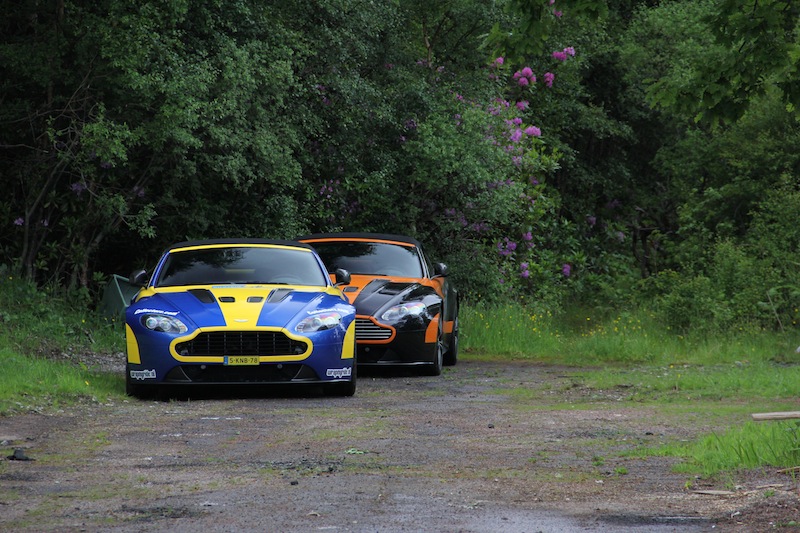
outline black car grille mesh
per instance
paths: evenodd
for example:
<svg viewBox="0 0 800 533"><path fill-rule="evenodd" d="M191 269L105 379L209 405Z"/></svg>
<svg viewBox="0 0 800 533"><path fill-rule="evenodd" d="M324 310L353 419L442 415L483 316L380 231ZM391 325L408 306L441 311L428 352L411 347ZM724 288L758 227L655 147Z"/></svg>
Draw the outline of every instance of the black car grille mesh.
<svg viewBox="0 0 800 533"><path fill-rule="evenodd" d="M356 320L356 340L370 340L374 341L379 340L387 340L391 338L393 334L393 330L388 328L382 327L368 319L358 318Z"/></svg>
<svg viewBox="0 0 800 533"><path fill-rule="evenodd" d="M305 342L292 339L281 332L242 331L244 332L216 332L202 333L188 341L176 344L177 353L184 356L231 356L248 355L269 356L302 354L306 351L308 346Z"/></svg>

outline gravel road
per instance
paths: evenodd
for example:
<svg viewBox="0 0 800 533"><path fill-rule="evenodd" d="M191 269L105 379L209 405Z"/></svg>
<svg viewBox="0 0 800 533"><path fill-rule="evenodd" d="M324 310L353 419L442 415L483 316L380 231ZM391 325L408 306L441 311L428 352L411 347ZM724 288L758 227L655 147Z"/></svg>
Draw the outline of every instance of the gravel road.
<svg viewBox="0 0 800 533"><path fill-rule="evenodd" d="M800 519L797 485L791 477L769 470L743 472L720 480L693 479L673 472L674 459L626 456L635 448L691 439L738 421L704 412L661 412L657 407L624 401L624 391L586 390L568 369L525 363L489 363L466 359L439 377L419 377L403 373L360 373L358 391L353 398L327 398L314 389L300 390L208 392L194 398L168 402L126 400L107 404L91 403L0 418L0 531L36 532L53 531L185 531L226 532L230 531L479 532L632 531L659 532L792 530Z"/></svg>

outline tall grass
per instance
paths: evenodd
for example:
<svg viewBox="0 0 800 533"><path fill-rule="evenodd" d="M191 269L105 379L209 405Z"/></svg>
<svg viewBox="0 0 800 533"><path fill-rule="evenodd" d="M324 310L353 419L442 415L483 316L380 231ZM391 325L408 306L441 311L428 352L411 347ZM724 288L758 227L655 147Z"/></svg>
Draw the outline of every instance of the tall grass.
<svg viewBox="0 0 800 533"><path fill-rule="evenodd" d="M461 344L464 351L478 357L515 357L575 366L598 365L621 366L636 364L661 365L685 365L745 364L765 362L800 364L800 355L794 351L800 338L794 339L788 335L760 331L720 332L716 335L680 335L662 327L652 315L644 311L623 313L608 316L594 315L590 311L578 310L557 317L550 313L535 312L516 304L489 306L479 304L461 306L460 319L462 327Z"/></svg>

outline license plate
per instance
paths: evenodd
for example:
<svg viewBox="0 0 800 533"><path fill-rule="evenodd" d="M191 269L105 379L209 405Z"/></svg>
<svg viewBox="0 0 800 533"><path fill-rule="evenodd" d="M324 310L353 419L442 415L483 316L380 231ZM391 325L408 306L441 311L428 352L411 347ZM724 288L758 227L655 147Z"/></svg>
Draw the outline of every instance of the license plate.
<svg viewBox="0 0 800 533"><path fill-rule="evenodd" d="M259 356L225 356L225 365L260 365Z"/></svg>

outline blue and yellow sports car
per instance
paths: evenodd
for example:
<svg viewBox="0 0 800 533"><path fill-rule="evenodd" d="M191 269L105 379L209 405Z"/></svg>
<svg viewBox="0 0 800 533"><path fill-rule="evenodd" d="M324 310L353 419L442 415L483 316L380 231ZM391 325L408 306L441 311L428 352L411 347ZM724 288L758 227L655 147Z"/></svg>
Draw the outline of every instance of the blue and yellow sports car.
<svg viewBox="0 0 800 533"><path fill-rule="evenodd" d="M357 354L360 366L415 366L428 375L441 375L443 365L455 365L458 357L458 292L448 277L448 268L445 264L429 262L419 241L407 236L367 233L329 233L303 236L297 239L314 247L326 265L330 276L339 281L337 270L345 270L350 274L348 286L342 290L357 309L356 324Z"/></svg>
<svg viewBox="0 0 800 533"><path fill-rule="evenodd" d="M337 286L332 283L321 260L310 246L296 242L249 239L179 242L166 250L152 273L136 272L128 279L141 288L126 311L127 370L125 387L130 395L140 397L163 396L163 390L194 385L232 385L321 384L328 394L352 396L356 388L355 333L355 311L338 286L349 283L349 273L340 270Z"/></svg>

